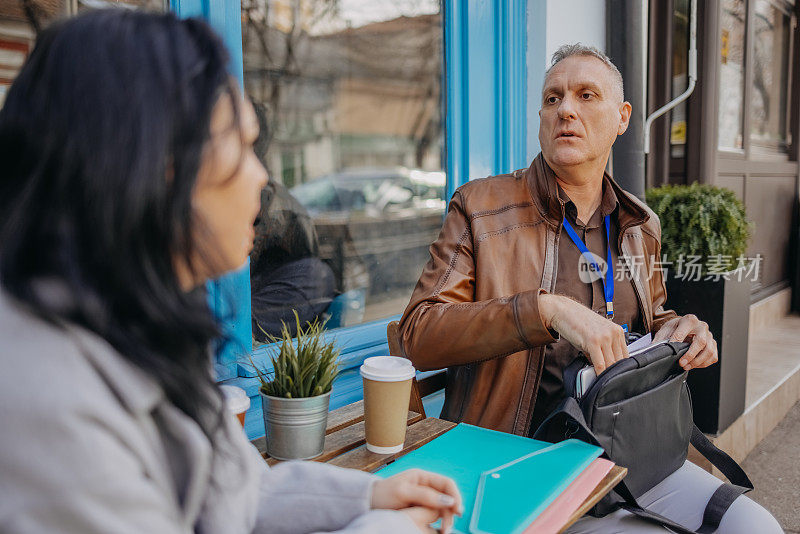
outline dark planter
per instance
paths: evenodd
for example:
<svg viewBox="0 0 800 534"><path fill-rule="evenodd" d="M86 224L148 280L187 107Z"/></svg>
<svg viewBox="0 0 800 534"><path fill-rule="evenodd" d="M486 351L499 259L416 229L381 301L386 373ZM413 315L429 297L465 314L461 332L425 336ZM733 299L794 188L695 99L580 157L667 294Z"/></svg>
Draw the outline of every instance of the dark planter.
<svg viewBox="0 0 800 534"><path fill-rule="evenodd" d="M680 315L693 314L707 323L718 345L719 362L707 368L690 370L688 379L692 400L695 424L705 433L716 434L723 432L744 412L745 403L750 295L750 280L742 272L740 281L738 270L728 274L728 280L683 280L670 271L666 282L668 299L665 308L674 310Z"/></svg>

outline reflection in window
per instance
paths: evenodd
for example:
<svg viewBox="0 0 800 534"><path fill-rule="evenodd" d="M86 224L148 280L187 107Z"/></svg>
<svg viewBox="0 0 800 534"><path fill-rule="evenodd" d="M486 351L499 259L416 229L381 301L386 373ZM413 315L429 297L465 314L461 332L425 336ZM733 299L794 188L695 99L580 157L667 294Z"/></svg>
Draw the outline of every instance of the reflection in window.
<svg viewBox="0 0 800 534"><path fill-rule="evenodd" d="M119 6L135 9L146 9L152 11L165 11L167 7L166 0L7 0L0 3L0 107L2 107L6 94L35 43L38 33L55 20L86 10Z"/></svg>
<svg viewBox="0 0 800 534"><path fill-rule="evenodd" d="M673 19L674 28L672 48L672 84L671 91L673 100L686 90L688 83L688 63L689 29L688 21L689 15L689 0L675 0L674 4ZM685 158L685 148L687 132L686 105L685 101L675 106L670 113L670 155L674 158Z"/></svg>
<svg viewBox="0 0 800 534"><path fill-rule="evenodd" d="M77 0L78 13L86 10L107 8L110 7L119 7L143 10L155 12L168 10L168 0Z"/></svg>
<svg viewBox="0 0 800 534"><path fill-rule="evenodd" d="M442 27L439 0L242 0L245 89L252 100L261 121L261 135L255 147L272 180L262 198L262 210L251 260L251 282L254 337L262 341L297 310L302 321L327 317L329 327L346 326L401 313L428 256L428 247L438 234L445 206L441 96L442 58Z"/></svg>
<svg viewBox="0 0 800 534"><path fill-rule="evenodd" d="M17 75L29 53L31 48L30 40L23 38L6 38L0 32L0 107L2 107L7 92Z"/></svg>
<svg viewBox="0 0 800 534"><path fill-rule="evenodd" d="M743 150L744 62L746 8L744 0L723 0L721 4L720 67L719 95L718 144L719 149L728 150Z"/></svg>
<svg viewBox="0 0 800 534"><path fill-rule="evenodd" d="M55 19L64 13L66 6L64 0L50 0L37 2L7 1L0 3L0 107L2 107L6 94L33 47L37 33Z"/></svg>
<svg viewBox="0 0 800 534"><path fill-rule="evenodd" d="M765 147L773 151L786 152L787 146L787 103L790 45L790 17L782 2L771 2L767 0L756 0L753 35L753 71L750 138L754 148Z"/></svg>

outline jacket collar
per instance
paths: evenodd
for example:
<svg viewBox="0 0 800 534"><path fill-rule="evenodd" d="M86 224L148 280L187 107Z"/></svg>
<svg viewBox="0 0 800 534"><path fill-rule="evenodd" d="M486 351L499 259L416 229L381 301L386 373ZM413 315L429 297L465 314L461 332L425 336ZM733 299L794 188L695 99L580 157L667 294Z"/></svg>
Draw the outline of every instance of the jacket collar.
<svg viewBox="0 0 800 534"><path fill-rule="evenodd" d="M543 156L540 152L526 171L528 184L534 204L545 219L554 226L559 227L564 217L564 202L560 199L555 174L546 162ZM608 173L604 173L604 179L613 191L619 204L618 221L620 229L643 224L649 219L649 214L630 197L611 177Z"/></svg>
<svg viewBox="0 0 800 534"><path fill-rule="evenodd" d="M560 185L561 184L557 184L557 190L559 199L563 201L565 216L572 224L583 224L588 228L601 227L603 219L606 215L610 215L616 211L619 205L618 200L610 184L605 179L602 191L601 203L598 210L591 215L586 221L579 221L577 218L577 208L574 203Z"/></svg>

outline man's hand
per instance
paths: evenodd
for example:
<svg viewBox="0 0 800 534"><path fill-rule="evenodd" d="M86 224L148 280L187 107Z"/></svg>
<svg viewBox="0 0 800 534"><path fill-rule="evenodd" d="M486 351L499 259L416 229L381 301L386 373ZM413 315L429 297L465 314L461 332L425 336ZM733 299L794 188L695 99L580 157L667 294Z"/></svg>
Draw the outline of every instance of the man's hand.
<svg viewBox="0 0 800 534"><path fill-rule="evenodd" d="M428 525L440 518L442 519L442 532L448 533L453 523L453 516L463 514L462 499L454 481L447 477L418 469L410 469L386 479L375 482L372 489L371 505L373 509L385 509L404 510L424 533Z"/></svg>
<svg viewBox="0 0 800 534"><path fill-rule="evenodd" d="M682 342L691 340L691 345L679 362L682 368L686 370L708 367L718 361L717 344L709 330L707 323L699 320L695 315L691 314L675 318L663 324L653 338L653 342L668 341Z"/></svg>
<svg viewBox="0 0 800 534"><path fill-rule="evenodd" d="M541 294L539 298L539 310L546 327L553 329L589 358L598 375L615 362L628 357L628 353L624 331L622 327L603 317L577 302L565 296L549 294Z"/></svg>

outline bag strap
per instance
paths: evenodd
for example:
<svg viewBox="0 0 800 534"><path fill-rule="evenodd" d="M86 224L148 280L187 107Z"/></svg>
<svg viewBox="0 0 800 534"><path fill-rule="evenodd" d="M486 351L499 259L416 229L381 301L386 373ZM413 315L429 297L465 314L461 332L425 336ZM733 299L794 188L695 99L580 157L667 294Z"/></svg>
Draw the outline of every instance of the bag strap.
<svg viewBox="0 0 800 534"><path fill-rule="evenodd" d="M711 534L717 530L724 515L737 498L748 490L740 486L727 483L723 483L715 492L710 499L704 511L703 522L697 532L700 534Z"/></svg>
<svg viewBox="0 0 800 534"><path fill-rule="evenodd" d="M623 480L613 489L619 496L623 498L623 502L619 503L619 508L623 509L628 512L650 523L666 527L677 534L699 534L701 531L694 531L659 514L646 509L638 504Z"/></svg>
<svg viewBox="0 0 800 534"><path fill-rule="evenodd" d="M567 396L558 406L542 423L533 437L542 440L556 442L573 437L577 438L595 445L600 446L596 437L586 424L585 419L575 399ZM614 486L614 490L624 501L616 503L615 507L621 508L649 522L667 527L679 534L698 534L658 514L641 507L623 481ZM559 429L568 429L558 435Z"/></svg>
<svg viewBox="0 0 800 534"><path fill-rule="evenodd" d="M532 437L539 440L554 443L573 438L586 442L604 449L592 431L587 425L583 414L575 398L567 397L560 402L556 408L540 425ZM560 429L566 429L565 433Z"/></svg>
<svg viewBox="0 0 800 534"><path fill-rule="evenodd" d="M678 534L713 534L718 528L722 518L733 502L741 495L744 488L727 483L723 483L715 492L710 499L705 509L702 524L697 530L692 530L648 509L641 506L632 495L623 480L613 489L625 501L619 504L621 508L642 519L668 528Z"/></svg>
<svg viewBox="0 0 800 534"><path fill-rule="evenodd" d="M690 441L697 451L717 467L730 482L723 483L715 492L710 499L704 511L703 523L697 533L708 534L716 531L725 513L739 496L753 489L754 485L739 464L726 453L717 447L702 433L697 426L693 425L692 433Z"/></svg>
<svg viewBox="0 0 800 534"><path fill-rule="evenodd" d="M622 480L613 490L623 499L619 507L649 522L664 526L679 534L711 534L717 530L724 514L739 496L753 489L753 485L742 468L726 453L714 445L694 424L690 441L693 446L729 479L732 483L723 483L713 494L706 506L701 526L695 531L687 528L661 515L640 506L633 495ZM594 434L587 424L577 401L571 397L567 397L559 403L558 407L547 417L534 434L534 439L556 442L573 437L594 445L602 447ZM566 432L556 433L565 428Z"/></svg>
<svg viewBox="0 0 800 534"><path fill-rule="evenodd" d="M745 490L743 493L754 488L753 484L744 471L729 455L717 447L702 433L696 425L693 425L692 433L690 441L697 451L707 459L724 474L732 484L740 486Z"/></svg>
<svg viewBox="0 0 800 534"><path fill-rule="evenodd" d="M713 530L704 530L705 524L705 517L703 525L696 531L688 528L672 520L639 505L622 480L614 489L617 494L624 499L624 502L618 504L620 508L650 523L666 527L677 534L709 534L714 532L717 527L713 527Z"/></svg>

